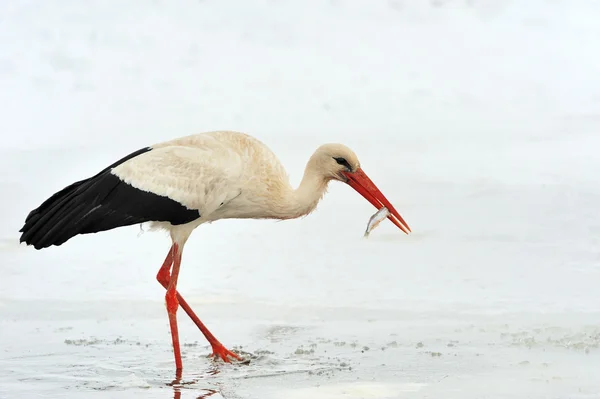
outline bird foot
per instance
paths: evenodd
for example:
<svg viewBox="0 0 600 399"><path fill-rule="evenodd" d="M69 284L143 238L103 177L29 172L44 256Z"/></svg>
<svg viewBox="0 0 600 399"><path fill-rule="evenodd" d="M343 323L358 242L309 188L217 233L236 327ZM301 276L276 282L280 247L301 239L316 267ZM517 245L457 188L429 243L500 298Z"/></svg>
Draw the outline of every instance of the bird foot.
<svg viewBox="0 0 600 399"><path fill-rule="evenodd" d="M224 362L229 363L231 362L228 357L231 357L239 361L243 360L242 359L241 357L234 353L230 351L222 345L221 344L217 344L212 346L214 352L210 355L208 355L212 358L216 359L221 358Z"/></svg>

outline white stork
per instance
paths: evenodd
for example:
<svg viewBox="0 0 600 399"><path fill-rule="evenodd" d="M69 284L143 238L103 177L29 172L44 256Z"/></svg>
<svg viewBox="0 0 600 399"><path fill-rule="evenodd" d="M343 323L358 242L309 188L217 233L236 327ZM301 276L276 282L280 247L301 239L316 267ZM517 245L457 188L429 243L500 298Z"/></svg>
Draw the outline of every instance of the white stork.
<svg viewBox="0 0 600 399"><path fill-rule="evenodd" d="M109 166L94 176L74 183L53 195L29 213L21 230L20 241L39 249L62 244L76 235L94 233L129 225L151 222L151 228L165 229L170 233L172 245L156 278L166 289L166 306L169 319L176 368L179 373L182 369L176 312L179 304L199 328L211 345L213 352L211 357L219 357L228 363L230 357L240 360L239 356L225 348L204 325L176 289L183 248L194 229L203 223L232 218L279 219L294 219L312 212L324 194L330 181L335 180L347 183L378 209L384 206L390 211L389 219L408 235L410 229L404 220L364 172L354 152L342 144L326 144L319 147L309 159L300 186L295 190L290 184L285 170L273 152L257 139L242 133L227 131L218 131L187 136L147 147L132 153Z"/></svg>

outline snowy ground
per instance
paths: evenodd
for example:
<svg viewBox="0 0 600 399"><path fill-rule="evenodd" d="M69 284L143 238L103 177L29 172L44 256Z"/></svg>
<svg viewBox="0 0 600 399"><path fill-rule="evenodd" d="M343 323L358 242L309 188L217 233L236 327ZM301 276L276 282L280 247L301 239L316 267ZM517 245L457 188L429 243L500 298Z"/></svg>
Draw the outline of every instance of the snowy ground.
<svg viewBox="0 0 600 399"><path fill-rule="evenodd" d="M0 210L0 397L91 398L600 398L600 119L600 4L590 1L373 1L256 2L228 1L131 2L54 0L42 2L4 2L0 4ZM166 237L134 227L74 239L61 247L40 251L18 245L18 231L27 213L53 192L140 147L182 135L214 129L238 129L259 137L280 156L296 185L311 152L322 142L340 141L355 149L368 173L405 218L415 233L407 236L385 222L366 240L361 235L374 208L349 188L335 183L314 215L295 221L226 221L199 228L186 247L179 286L182 293L223 343L249 354L250 365L225 365L207 360L209 349L198 330L181 313L180 325L185 357L183 382L175 384L163 289L153 280L170 244Z"/></svg>

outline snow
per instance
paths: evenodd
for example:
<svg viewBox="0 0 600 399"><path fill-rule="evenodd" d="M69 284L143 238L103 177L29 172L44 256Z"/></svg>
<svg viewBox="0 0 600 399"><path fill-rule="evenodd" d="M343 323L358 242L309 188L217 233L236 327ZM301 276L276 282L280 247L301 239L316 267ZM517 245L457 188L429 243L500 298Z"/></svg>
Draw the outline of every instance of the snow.
<svg viewBox="0 0 600 399"><path fill-rule="evenodd" d="M600 3L559 1L506 2L497 0L443 1L224 1L134 2L46 0L0 3L0 217L0 398L41 395L51 398L106 397L195 397L213 392L211 398L400 398L446 397L451 398L596 398L600 389L600 215L597 211L600 200L600 53L598 49ZM224 221L200 227L187 244L178 287L223 344L252 353L251 366L225 366L208 361L206 342L182 312L179 319L184 351L184 385L167 386L174 376L164 292L154 278L170 244L166 236L132 227L73 239L63 246L39 251L18 244L18 231L27 213L55 191L102 168L138 148L175 137L215 129L240 130L258 137L277 153L297 185L309 155L323 142L341 142L356 150L364 169L414 230L408 237L385 221L365 240L362 233L375 209L349 188L335 182L314 215L294 221Z"/></svg>

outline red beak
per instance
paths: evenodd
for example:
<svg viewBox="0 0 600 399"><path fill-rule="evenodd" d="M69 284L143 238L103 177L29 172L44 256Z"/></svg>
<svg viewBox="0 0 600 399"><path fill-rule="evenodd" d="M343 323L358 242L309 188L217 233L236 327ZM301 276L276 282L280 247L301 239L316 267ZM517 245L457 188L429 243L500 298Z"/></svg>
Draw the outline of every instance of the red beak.
<svg viewBox="0 0 600 399"><path fill-rule="evenodd" d="M387 199L365 173L360 167L354 172L342 172L348 179L347 184L349 185L360 194L374 206L378 209L380 209L385 206L390 212L388 219L407 234L411 231L408 225Z"/></svg>

